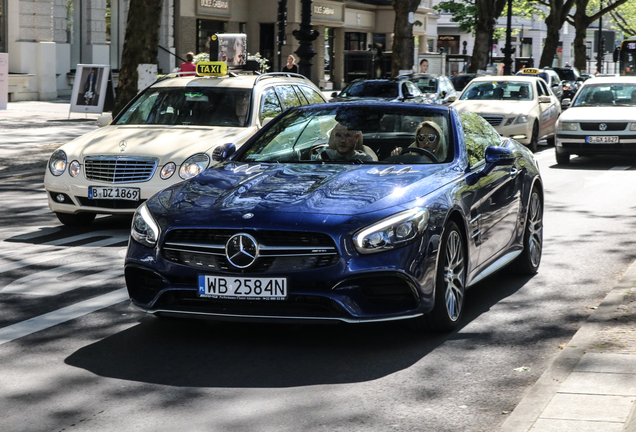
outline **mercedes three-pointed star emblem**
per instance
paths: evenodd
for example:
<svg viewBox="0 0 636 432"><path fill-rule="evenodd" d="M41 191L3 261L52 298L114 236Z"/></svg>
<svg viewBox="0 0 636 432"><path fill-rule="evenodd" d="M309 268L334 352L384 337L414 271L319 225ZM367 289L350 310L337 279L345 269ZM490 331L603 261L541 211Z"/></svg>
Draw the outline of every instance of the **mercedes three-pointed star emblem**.
<svg viewBox="0 0 636 432"><path fill-rule="evenodd" d="M124 140L122 140L119 144L120 150L121 152L125 151L127 146L127 142Z"/></svg>
<svg viewBox="0 0 636 432"><path fill-rule="evenodd" d="M238 233L231 237L226 244L225 253L228 260L232 265L238 268L246 268L253 264L258 257L259 253L259 249L257 241L253 237L248 234L242 233Z"/></svg>

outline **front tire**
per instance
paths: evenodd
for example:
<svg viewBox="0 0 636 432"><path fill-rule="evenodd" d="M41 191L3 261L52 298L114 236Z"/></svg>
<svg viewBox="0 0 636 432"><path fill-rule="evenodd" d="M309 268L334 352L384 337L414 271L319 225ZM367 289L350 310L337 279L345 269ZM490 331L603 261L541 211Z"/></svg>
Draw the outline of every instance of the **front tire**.
<svg viewBox="0 0 636 432"><path fill-rule="evenodd" d="M440 246L439 257L437 267L434 308L431 312L423 317L426 327L434 331L452 331L458 326L463 313L464 308L466 273L466 250L462 233L455 222L450 222L445 229Z"/></svg>
<svg viewBox="0 0 636 432"><path fill-rule="evenodd" d="M535 122L533 125L532 133L530 142L527 147L532 153L536 152L538 148L539 128L537 123Z"/></svg>
<svg viewBox="0 0 636 432"><path fill-rule="evenodd" d="M75 214L59 213L55 213L60 222L67 226L73 227L84 226L90 225L93 220L95 219L96 215L95 213L79 213Z"/></svg>
<svg viewBox="0 0 636 432"><path fill-rule="evenodd" d="M570 162L570 154L566 153L560 153L558 150L555 152L556 156L556 160L558 165L568 165Z"/></svg>
<svg viewBox="0 0 636 432"><path fill-rule="evenodd" d="M514 265L518 273L525 275L533 275L537 273L540 264L542 253L543 229L543 204L537 189L533 188L529 201L523 240L523 251L515 260Z"/></svg>

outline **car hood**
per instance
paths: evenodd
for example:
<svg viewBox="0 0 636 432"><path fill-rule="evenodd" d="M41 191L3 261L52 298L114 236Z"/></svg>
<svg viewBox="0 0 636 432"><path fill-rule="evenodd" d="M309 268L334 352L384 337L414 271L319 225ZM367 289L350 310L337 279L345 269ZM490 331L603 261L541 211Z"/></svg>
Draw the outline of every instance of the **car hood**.
<svg viewBox="0 0 636 432"><path fill-rule="evenodd" d="M559 118L560 121L586 121L595 122L606 121L613 122L620 121L633 122L636 118L636 110L634 107L608 106L603 106L601 107L595 106L593 107L571 107L564 111Z"/></svg>
<svg viewBox="0 0 636 432"><path fill-rule="evenodd" d="M534 107L536 105L536 101L520 101L486 100L461 100L453 103L450 105L460 111L470 111L479 114L499 114L504 115L514 113L529 113Z"/></svg>
<svg viewBox="0 0 636 432"><path fill-rule="evenodd" d="M363 101L394 101L395 99L396 98L391 98L371 97L336 97L332 99L331 98L331 102L342 102Z"/></svg>
<svg viewBox="0 0 636 432"><path fill-rule="evenodd" d="M67 154L69 159L77 158L81 160L86 156L109 155L156 157L161 162L172 161L176 162L181 161L197 153L205 152L217 145L227 143L241 144L255 132L256 128L206 127L174 126L106 126L76 139L61 147Z"/></svg>
<svg viewBox="0 0 636 432"><path fill-rule="evenodd" d="M402 204L424 196L448 183L461 174L445 165L419 165L407 166L328 164L323 165L305 164L239 164L232 162L226 162L207 170L193 179L173 186L158 194L149 204L168 212L169 217L177 221L204 224L218 212L260 213L300 213L342 215L352 215L375 211ZM157 200L162 206L157 207Z"/></svg>

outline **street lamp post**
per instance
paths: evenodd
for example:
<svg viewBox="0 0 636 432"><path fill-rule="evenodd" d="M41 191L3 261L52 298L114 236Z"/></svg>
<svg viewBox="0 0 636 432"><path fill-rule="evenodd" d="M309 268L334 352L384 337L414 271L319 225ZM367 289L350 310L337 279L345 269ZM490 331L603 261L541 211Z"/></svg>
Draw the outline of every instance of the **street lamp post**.
<svg viewBox="0 0 636 432"><path fill-rule="evenodd" d="M293 36L299 41L300 47L294 52L300 57L299 66L299 73L311 80L312 58L316 53L312 45L313 41L319 36L319 32L312 29L311 17L312 0L301 0L302 4L300 29L292 32Z"/></svg>
<svg viewBox="0 0 636 432"><path fill-rule="evenodd" d="M508 0L507 18L506 37L504 57L503 64L504 64L503 73L505 75L512 75L512 68L511 68L513 61L511 57L513 51L512 46L511 40L512 14L512 0Z"/></svg>

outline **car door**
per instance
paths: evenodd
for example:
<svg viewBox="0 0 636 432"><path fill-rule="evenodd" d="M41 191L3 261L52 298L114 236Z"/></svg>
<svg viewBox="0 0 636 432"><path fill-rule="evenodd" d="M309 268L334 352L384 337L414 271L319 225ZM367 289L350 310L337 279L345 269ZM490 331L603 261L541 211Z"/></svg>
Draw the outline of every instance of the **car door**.
<svg viewBox="0 0 636 432"><path fill-rule="evenodd" d="M465 112L460 115L465 136L471 171L471 175L467 177L467 182L472 192L472 200L469 233L472 241L479 251L476 267L491 263L510 244L515 234L519 202L519 169L516 165L516 161L497 165L493 167L488 165L485 160L485 151L488 146L501 146L501 137L487 121L477 114Z"/></svg>
<svg viewBox="0 0 636 432"><path fill-rule="evenodd" d="M537 94L540 96L547 96L551 99L549 103L545 103L538 102L540 130L539 137L541 138L555 133L556 122L560 112L560 104L558 98L549 89L545 82L537 79L537 87L539 90Z"/></svg>

